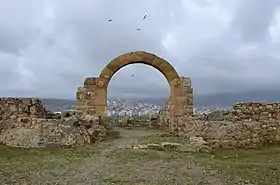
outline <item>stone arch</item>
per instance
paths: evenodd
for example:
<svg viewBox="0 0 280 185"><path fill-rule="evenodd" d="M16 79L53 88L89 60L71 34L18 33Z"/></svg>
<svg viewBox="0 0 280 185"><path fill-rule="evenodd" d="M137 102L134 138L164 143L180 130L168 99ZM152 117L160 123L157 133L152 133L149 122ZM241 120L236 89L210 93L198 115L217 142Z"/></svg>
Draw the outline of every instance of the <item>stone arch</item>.
<svg viewBox="0 0 280 185"><path fill-rule="evenodd" d="M169 107L171 118L184 115L190 113L192 114L193 102L191 83L189 78L184 77L180 77L177 72L171 64L165 60L153 54L147 52L141 51L135 51L137 52L132 52L121 55L109 62L101 72L97 78L87 78L84 83L84 87L79 88L77 94L77 103L76 108L83 111L83 113L96 115L101 116L107 116L107 91L108 85L111 79L116 72L122 68L130 64L141 63L151 66L160 71L164 75L168 82L170 87L170 99L168 107ZM87 99L84 97L88 97L88 94L90 94L89 98Z"/></svg>
<svg viewBox="0 0 280 185"><path fill-rule="evenodd" d="M106 67L102 70L99 76L100 80L101 78L104 83L104 86L107 87L110 80L117 71L126 66L130 64L140 63L148 65L153 67L162 73L165 77L170 85L171 85L172 80L180 78L177 72L171 64L165 60L153 54L147 52L141 51L135 51L137 52L132 52L121 55L117 57L108 63Z"/></svg>

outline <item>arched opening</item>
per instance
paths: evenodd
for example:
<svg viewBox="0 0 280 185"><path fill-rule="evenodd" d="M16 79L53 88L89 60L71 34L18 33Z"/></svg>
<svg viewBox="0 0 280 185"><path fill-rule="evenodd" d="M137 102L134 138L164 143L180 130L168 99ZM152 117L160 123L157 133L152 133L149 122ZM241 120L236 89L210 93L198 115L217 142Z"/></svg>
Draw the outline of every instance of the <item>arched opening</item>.
<svg viewBox="0 0 280 185"><path fill-rule="evenodd" d="M107 115L112 117L119 118L127 116L132 117L147 118L157 114L163 107L167 101L170 95L170 90L169 85L166 79L161 72L148 65L146 65L135 63L136 64L131 64L124 67L114 74L110 81L108 85L107 94Z"/></svg>
<svg viewBox="0 0 280 185"><path fill-rule="evenodd" d="M145 64L153 67L162 73L165 77L170 87L170 95L172 107L172 111L173 113L176 108L176 97L180 96L180 88L178 82L180 78L178 74L171 64L166 61L163 59L158 57L153 54L145 52L133 52L121 55L111 61L101 72L98 79L97 84L98 85L99 84L99 92L101 101L102 104L100 105L104 111L106 111L104 114L106 117L107 113L107 91L108 85L111 79L115 73L127 65L139 63Z"/></svg>

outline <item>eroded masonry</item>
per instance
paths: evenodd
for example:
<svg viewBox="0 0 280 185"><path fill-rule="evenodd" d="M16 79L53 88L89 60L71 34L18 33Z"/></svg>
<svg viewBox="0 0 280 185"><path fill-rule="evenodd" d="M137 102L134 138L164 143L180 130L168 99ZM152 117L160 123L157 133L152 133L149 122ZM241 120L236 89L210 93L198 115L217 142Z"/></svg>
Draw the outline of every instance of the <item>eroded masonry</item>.
<svg viewBox="0 0 280 185"><path fill-rule="evenodd" d="M185 115L193 115L193 89L191 86L191 81L189 77L180 77L177 72L170 63L159 57L153 54L141 51L136 51L138 52L133 52L122 55L114 59L103 69L98 77L90 77L85 79L83 87L79 87L76 96L76 107L78 115L82 117L86 115L107 116L107 91L108 85L111 79L116 72L122 68L130 64L139 63L145 64L153 67L158 70L164 75L168 82L170 87L170 102L169 104L171 125L175 124L175 120L179 117Z"/></svg>
<svg viewBox="0 0 280 185"><path fill-rule="evenodd" d="M217 111L202 115L193 114L193 90L190 78L186 77L180 77L174 68L166 61L152 54L144 52L134 52L119 56L108 64L102 71L98 77L86 78L82 87L78 88L77 97L77 111L70 114L62 114L60 118L48 118L48 114L40 100L32 98L0 98L0 143L10 146L25 147L71 146L80 146L84 144L89 144L106 139L108 132L106 124L103 118L98 116L107 116L107 88L111 78L121 68L133 63L141 63L152 66L160 71L168 81L170 88L170 97L165 107L156 119L148 125L169 131L174 134L182 136L188 140L190 144L199 141L202 145L199 150L207 148L210 149L227 148L257 148L265 146L268 143L280 143L280 103L250 102L236 103L231 110L225 111ZM126 121L127 125L132 123L132 120Z"/></svg>

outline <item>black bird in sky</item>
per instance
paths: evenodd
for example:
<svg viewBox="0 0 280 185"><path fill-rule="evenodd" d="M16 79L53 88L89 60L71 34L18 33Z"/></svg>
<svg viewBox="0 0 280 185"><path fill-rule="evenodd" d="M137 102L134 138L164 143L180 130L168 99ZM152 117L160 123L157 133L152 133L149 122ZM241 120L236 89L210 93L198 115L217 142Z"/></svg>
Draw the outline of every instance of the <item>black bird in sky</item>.
<svg viewBox="0 0 280 185"><path fill-rule="evenodd" d="M111 22L112 20L113 19L109 19L108 22Z"/></svg>
<svg viewBox="0 0 280 185"><path fill-rule="evenodd" d="M140 31L139 27L137 30Z"/></svg>
<svg viewBox="0 0 280 185"><path fill-rule="evenodd" d="M144 20L146 17L146 13L143 18Z"/></svg>
<svg viewBox="0 0 280 185"><path fill-rule="evenodd" d="M133 74L130 76L133 77L135 75Z"/></svg>

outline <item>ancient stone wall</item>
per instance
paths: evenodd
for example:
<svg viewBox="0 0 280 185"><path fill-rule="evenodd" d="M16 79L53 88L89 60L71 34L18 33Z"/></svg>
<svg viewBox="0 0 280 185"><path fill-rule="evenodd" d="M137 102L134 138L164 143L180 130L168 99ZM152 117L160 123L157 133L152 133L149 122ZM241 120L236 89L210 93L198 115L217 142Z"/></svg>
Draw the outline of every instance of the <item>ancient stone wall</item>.
<svg viewBox="0 0 280 185"><path fill-rule="evenodd" d="M227 120L232 121L233 119L233 111L227 110L215 110L215 111L205 114L197 114L197 115L201 120L208 121L223 121Z"/></svg>
<svg viewBox="0 0 280 185"><path fill-rule="evenodd" d="M36 148L57 147L65 147L63 146L72 147L79 147L83 145L90 144L100 141L104 140L107 136L107 129L102 121L100 124L100 119L91 118L90 120L79 120L75 115L69 117L65 117L59 120L55 119L34 118L28 117L19 118L16 120L8 120L2 123L2 127L0 127L0 144L4 144L8 146L28 148L32 147Z"/></svg>
<svg viewBox="0 0 280 185"><path fill-rule="evenodd" d="M159 128L169 128L171 123L171 100L170 97L166 103L165 107L159 112Z"/></svg>
<svg viewBox="0 0 280 185"><path fill-rule="evenodd" d="M255 121L267 121L265 120L273 121L280 120L280 103L262 103L250 102L247 102L243 103L238 103L233 106L232 117L233 115L233 120L238 121L244 120Z"/></svg>
<svg viewBox="0 0 280 185"><path fill-rule="evenodd" d="M25 98L0 98L0 121L5 121L10 119L14 120L18 118L25 117L38 118L42 118L46 115L46 111L42 103L39 99Z"/></svg>
<svg viewBox="0 0 280 185"><path fill-rule="evenodd" d="M16 147L42 147L65 146L80 146L84 144L90 144L105 139L107 136L107 129L105 121L99 117L85 117L85 119L80 119L76 117L74 112L70 111L69 114L63 111L61 119L53 118L48 120L48 111L46 111L42 103L39 99L21 98L0 98L0 144Z"/></svg>
<svg viewBox="0 0 280 185"><path fill-rule="evenodd" d="M268 121L266 120L273 121L280 120L280 103L267 103L247 102L243 102L241 103L237 103L233 106L232 110L227 110L215 111L211 113L207 114L201 116L202 119L206 121Z"/></svg>
<svg viewBox="0 0 280 185"><path fill-rule="evenodd" d="M96 91L97 85L97 78L93 77L89 77L85 79L83 87L78 87L78 91L76 93L76 104L77 116L79 117L83 117L86 115L95 115L96 111L96 107L94 105L94 99Z"/></svg>
<svg viewBox="0 0 280 185"><path fill-rule="evenodd" d="M180 77L177 85L175 86L180 90L179 94L176 94L175 99L176 97L175 104L179 105L175 107L179 109L180 110L176 110L177 113L182 116L183 115L192 115L193 113L193 90L190 77Z"/></svg>
<svg viewBox="0 0 280 185"><path fill-rule="evenodd" d="M276 143L280 142L280 103L260 103L246 102L244 103L238 103L233 106L233 110L225 111L216 111L202 117L198 116L190 116L188 115L180 117L178 123L176 130L175 130L177 134L187 137L202 137L208 144L210 146L214 148L256 148L261 147L268 143Z"/></svg>
<svg viewBox="0 0 280 185"><path fill-rule="evenodd" d="M251 121L247 120L239 121L204 121L194 117L184 116L180 118L178 126L177 134L184 136L188 138L193 137L202 137L207 143L207 145L213 148L258 148L263 146L268 143L276 143L280 142L280 122L275 120Z"/></svg>

